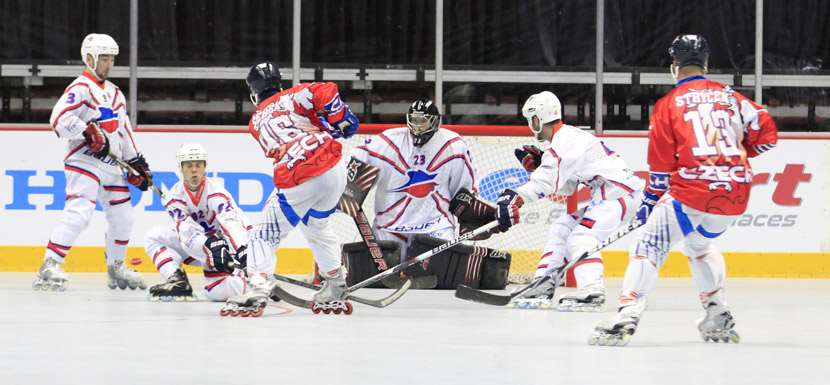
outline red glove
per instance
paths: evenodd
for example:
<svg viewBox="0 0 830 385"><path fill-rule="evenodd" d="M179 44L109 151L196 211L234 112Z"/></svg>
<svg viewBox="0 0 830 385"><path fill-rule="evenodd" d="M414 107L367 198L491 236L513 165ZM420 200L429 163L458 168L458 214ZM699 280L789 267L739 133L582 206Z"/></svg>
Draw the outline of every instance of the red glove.
<svg viewBox="0 0 830 385"><path fill-rule="evenodd" d="M542 152L538 147L531 145L525 145L520 149L515 149L514 153L516 157L522 164L522 165L527 172L532 172L536 170L541 164Z"/></svg>
<svg viewBox="0 0 830 385"><path fill-rule="evenodd" d="M85 143L96 156L105 156L109 154L109 142L107 137L101 130L97 122L90 122L83 133Z"/></svg>

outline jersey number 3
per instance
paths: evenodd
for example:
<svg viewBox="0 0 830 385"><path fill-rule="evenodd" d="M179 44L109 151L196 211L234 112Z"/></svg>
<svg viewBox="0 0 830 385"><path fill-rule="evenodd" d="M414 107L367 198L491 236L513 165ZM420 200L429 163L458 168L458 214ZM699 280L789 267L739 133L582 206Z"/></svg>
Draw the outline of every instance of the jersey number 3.
<svg viewBox="0 0 830 385"><path fill-rule="evenodd" d="M692 152L695 157L701 157L716 156L719 154L726 156L739 156L740 152L736 144L735 134L730 125L730 118L728 112L724 110L715 110L700 108L696 110L687 111L683 116L684 120L692 124L697 144L692 148Z"/></svg>

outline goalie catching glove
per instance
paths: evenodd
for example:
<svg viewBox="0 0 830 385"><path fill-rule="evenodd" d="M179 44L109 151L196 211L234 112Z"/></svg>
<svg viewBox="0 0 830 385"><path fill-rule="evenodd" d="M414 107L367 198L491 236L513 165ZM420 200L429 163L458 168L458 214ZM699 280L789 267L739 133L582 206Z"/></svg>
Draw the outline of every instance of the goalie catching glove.
<svg viewBox="0 0 830 385"><path fill-rule="evenodd" d="M520 149L515 149L514 153L516 157L522 165L525 170L529 173L531 173L537 169L541 165L542 155L542 151L537 147L533 145L525 145Z"/></svg>
<svg viewBox="0 0 830 385"><path fill-rule="evenodd" d="M503 232L507 231L510 227L519 223L519 210L524 203L523 199L515 190L507 189L497 198L497 209L496 216L499 224L498 229Z"/></svg>
<svg viewBox="0 0 830 385"><path fill-rule="evenodd" d="M468 190L464 188L460 188L451 201L449 208L450 212L458 218L460 230L460 234L464 234L489 223L496 219L496 207L489 203L480 199ZM488 239L494 233L498 233L497 229L492 230L481 234L470 240L481 240Z"/></svg>
<svg viewBox="0 0 830 385"><path fill-rule="evenodd" d="M142 155L139 155L134 158L127 161L127 164L135 170L139 174L135 175L131 172L128 173L128 182L142 191L147 191L152 184L152 174L150 171L149 166L145 159Z"/></svg>

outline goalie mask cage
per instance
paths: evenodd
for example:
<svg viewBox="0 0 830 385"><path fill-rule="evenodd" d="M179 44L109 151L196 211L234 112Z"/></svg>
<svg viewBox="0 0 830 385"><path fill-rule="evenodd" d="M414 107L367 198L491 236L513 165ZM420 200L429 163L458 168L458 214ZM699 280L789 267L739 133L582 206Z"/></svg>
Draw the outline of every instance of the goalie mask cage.
<svg viewBox="0 0 830 385"><path fill-rule="evenodd" d="M501 192L507 188L514 188L526 182L529 176L514 155L514 149L526 144L538 144L530 135L530 130L524 126L511 126L447 125L442 127L460 134L469 148L476 179L477 196L493 205ZM575 212L577 205L576 194L571 197L552 195L536 202L525 204L522 209L521 222L505 234L495 234L489 240L470 242L471 243L509 252L512 256L509 278L510 283L526 283L531 280L547 240L550 226L559 216ZM334 228L339 240L345 243L362 241L352 219L345 214L339 211L333 216ZM361 134L344 141L343 155L345 159L354 147L363 143L365 139L386 129L404 125L370 124L362 124L360 130ZM371 224L375 216L374 195L378 188L389 188L376 184L363 203L363 209Z"/></svg>

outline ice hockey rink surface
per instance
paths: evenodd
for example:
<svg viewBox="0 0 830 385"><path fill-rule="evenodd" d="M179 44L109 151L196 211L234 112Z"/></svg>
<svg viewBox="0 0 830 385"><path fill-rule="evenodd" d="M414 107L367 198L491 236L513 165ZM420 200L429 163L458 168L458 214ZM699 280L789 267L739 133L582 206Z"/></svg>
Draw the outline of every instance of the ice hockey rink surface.
<svg viewBox="0 0 830 385"><path fill-rule="evenodd" d="M730 279L727 294L743 341L737 345L705 343L698 336L694 321L702 315L691 279L661 279L635 336L627 347L593 347L585 343L594 325L611 317L612 305L607 305L604 313L569 313L507 309L455 300L451 291L410 291L398 302L382 310L356 304L352 316L319 315L282 303L270 303L262 319L219 317L220 304L201 301L169 303L147 301L146 292L108 290L103 273L71 273L67 292L35 292L30 287L35 273L1 273L0 278L0 384L357 384L699 384L830 384L830 280ZM609 298L617 297L620 280L609 280ZM359 293L366 297L379 297L388 291L366 289ZM308 298L312 292L292 287L291 291ZM158 276L144 275L151 285L159 281ZM191 277L194 284L201 284L201 278Z"/></svg>

